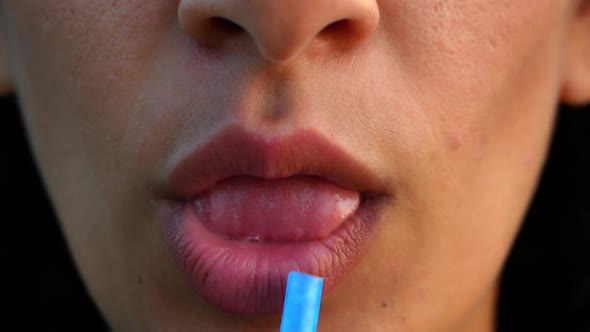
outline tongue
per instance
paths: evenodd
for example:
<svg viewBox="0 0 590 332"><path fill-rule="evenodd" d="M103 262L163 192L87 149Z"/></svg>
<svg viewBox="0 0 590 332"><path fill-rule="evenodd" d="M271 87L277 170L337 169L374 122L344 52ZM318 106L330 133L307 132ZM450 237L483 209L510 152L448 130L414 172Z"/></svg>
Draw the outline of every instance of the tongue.
<svg viewBox="0 0 590 332"><path fill-rule="evenodd" d="M211 231L238 240L281 242L302 241L326 238L348 218L359 207L360 197L358 192L347 190L321 178L308 176L296 176L288 178L269 180L251 177L234 177L218 183L208 192L196 198L193 205L199 220Z"/></svg>

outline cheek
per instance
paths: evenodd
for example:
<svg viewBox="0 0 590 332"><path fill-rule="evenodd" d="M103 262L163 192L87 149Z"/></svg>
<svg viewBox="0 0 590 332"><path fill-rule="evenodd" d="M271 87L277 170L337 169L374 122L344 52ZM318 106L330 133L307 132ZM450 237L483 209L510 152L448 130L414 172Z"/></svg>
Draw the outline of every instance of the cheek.
<svg viewBox="0 0 590 332"><path fill-rule="evenodd" d="M4 4L4 16L7 23L12 62L19 98L32 143L41 164L51 164L53 160L65 160L74 168L89 167L106 163L116 163L114 149L126 134L133 121L137 122L137 114L129 111L139 97L140 87L151 61L158 53L158 44L176 29L176 4L172 1L84 1L62 0L43 2L28 0L6 0ZM56 172L56 176L48 175L49 180L56 178L61 187L61 171L57 172L54 167L41 167L44 172Z"/></svg>
<svg viewBox="0 0 590 332"><path fill-rule="evenodd" d="M394 133L380 140L386 143L380 154L387 157L399 180L397 210L391 214L391 223L383 228L374 255L384 252L393 253L372 266L379 266L396 280L402 280L396 285L390 281L372 281L379 285L373 289L396 289L390 293L410 298L416 294L425 294L416 304L415 312L424 312L417 303L423 301L430 303L429 310L439 311L442 315L466 311L458 308L477 301L492 288L528 205L544 160L558 97L563 44L566 34L566 6L564 1L539 1L533 6L524 1L479 1L475 4L458 1L435 2L425 1L391 2L382 4L392 15L382 15L391 40L389 54L395 54L412 98L402 107L394 108L396 113L389 118L413 119L410 125L390 120L388 130L379 130L380 134ZM404 281L405 273L400 267L410 271L422 271L410 282ZM395 17L396 9L408 15ZM443 304L436 299L453 299ZM460 291L448 285L462 285Z"/></svg>
<svg viewBox="0 0 590 332"><path fill-rule="evenodd" d="M459 161L455 158L470 158L469 163L485 164L485 158L509 158L523 167L539 164L549 134L558 96L566 30L567 4L563 1L542 0L531 6L523 1L481 1L471 4L455 1L392 1L383 3L383 24L391 40L389 54L395 54L406 85L407 94L412 100L408 102L391 116L412 119L412 125L400 125L394 131L400 134L410 155L419 153L434 159ZM405 14L396 16L397 11Z"/></svg>
<svg viewBox="0 0 590 332"><path fill-rule="evenodd" d="M149 157L141 160L141 168L133 159L143 152L138 148L132 153L122 148L120 143L128 134L128 128L142 121L138 114L130 111L139 93L139 87L151 59L157 55L159 42L175 29L175 1L63 1L8 0L3 2L3 19L6 24L11 60L22 112L36 159L76 259L86 280L94 280L90 285L95 295L111 291L113 287L109 278L96 282L97 276L113 267L128 266L118 260L122 252L129 252L130 238L158 238L157 230L153 230L155 223L145 223L149 191L143 181L155 165ZM149 248L161 249L157 242ZM138 227L138 220L145 222ZM109 224L113 219L120 222ZM167 253L163 249L158 254Z"/></svg>
<svg viewBox="0 0 590 332"><path fill-rule="evenodd" d="M390 167L398 173L416 174L416 163L420 162L420 168L434 173L464 173L466 183L481 174L489 162L496 159L504 160L518 171L528 174L531 166L538 168L543 158L557 101L563 48L566 33L567 3L563 1L542 0L533 6L523 1L479 1L469 4L459 1L382 1L381 37L386 41L382 54L363 65L378 67L378 71L372 70L373 80L380 83L365 94L374 102L370 125L380 138L379 155L388 156ZM401 160L413 160L406 164Z"/></svg>
<svg viewBox="0 0 590 332"><path fill-rule="evenodd" d="M175 26L175 3L165 1L102 1L86 2L61 0L41 3L36 1L25 0L21 1L5 1L5 13L10 29L12 58L21 99L31 106L23 108L32 110L49 109L45 112L37 112L41 116L45 114L67 118L72 116L103 117L114 120L123 116L115 112L122 107L108 107L132 98L137 94L137 86L145 72L145 67L158 51L159 40L166 37ZM99 104L103 105L99 111L92 108ZM80 111L71 113L72 108Z"/></svg>

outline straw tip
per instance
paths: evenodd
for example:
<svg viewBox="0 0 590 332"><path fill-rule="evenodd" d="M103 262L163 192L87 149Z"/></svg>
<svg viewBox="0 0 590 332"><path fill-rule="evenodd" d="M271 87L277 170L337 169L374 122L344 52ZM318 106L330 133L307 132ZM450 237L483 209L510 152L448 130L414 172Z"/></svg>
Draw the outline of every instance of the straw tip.
<svg viewBox="0 0 590 332"><path fill-rule="evenodd" d="M323 278L308 274L295 271L290 271L288 277L280 332L315 332L317 329L323 285Z"/></svg>

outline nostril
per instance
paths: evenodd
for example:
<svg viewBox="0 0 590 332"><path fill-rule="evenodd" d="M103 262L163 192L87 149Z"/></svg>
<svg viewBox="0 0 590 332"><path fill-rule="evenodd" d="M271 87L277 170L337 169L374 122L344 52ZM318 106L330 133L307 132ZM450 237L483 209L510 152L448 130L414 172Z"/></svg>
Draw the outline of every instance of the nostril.
<svg viewBox="0 0 590 332"><path fill-rule="evenodd" d="M272 63L287 62L308 50L315 56L322 54L341 54L345 50L349 50L369 38L379 25L379 9L375 0L302 1L292 0L252 0L248 1L226 0L175 0L179 3L177 12L179 28L189 35L195 45L207 50L229 52L248 50L256 53Z"/></svg>
<svg viewBox="0 0 590 332"><path fill-rule="evenodd" d="M243 33L245 29L236 23L228 19L221 17L212 17L208 19L207 24L209 28L208 31L213 31L218 34L222 34L227 36L231 36Z"/></svg>
<svg viewBox="0 0 590 332"><path fill-rule="evenodd" d="M325 39L340 40L348 37L345 37L355 30L351 21L347 19L343 19L331 23L322 29L318 35L320 38Z"/></svg>

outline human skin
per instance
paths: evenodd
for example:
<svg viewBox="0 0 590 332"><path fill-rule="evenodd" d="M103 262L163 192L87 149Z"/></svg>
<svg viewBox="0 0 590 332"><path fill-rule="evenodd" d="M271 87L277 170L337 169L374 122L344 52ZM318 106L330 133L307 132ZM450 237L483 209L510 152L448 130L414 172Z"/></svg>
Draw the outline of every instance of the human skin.
<svg viewBox="0 0 590 332"><path fill-rule="evenodd" d="M174 1L152 0L75 1L2 0L0 6L4 48L8 55L1 73L3 91L13 83L37 161L75 261L87 287L114 331L276 331L280 317L276 315L242 315L225 312L199 298L184 281L166 244L153 194L172 160L219 129L235 123L278 135L294 128L310 128L322 133L385 179L393 198L382 210L371 242L360 261L322 302L319 330L328 331L493 331L499 275L537 183L549 142L558 102L581 104L590 101L590 16L587 4L581 1L542 0L534 1L336 0ZM246 31L232 32L219 27L194 25L207 2L216 4L208 13L240 24ZM352 25L323 28L338 20L349 20Z"/></svg>

